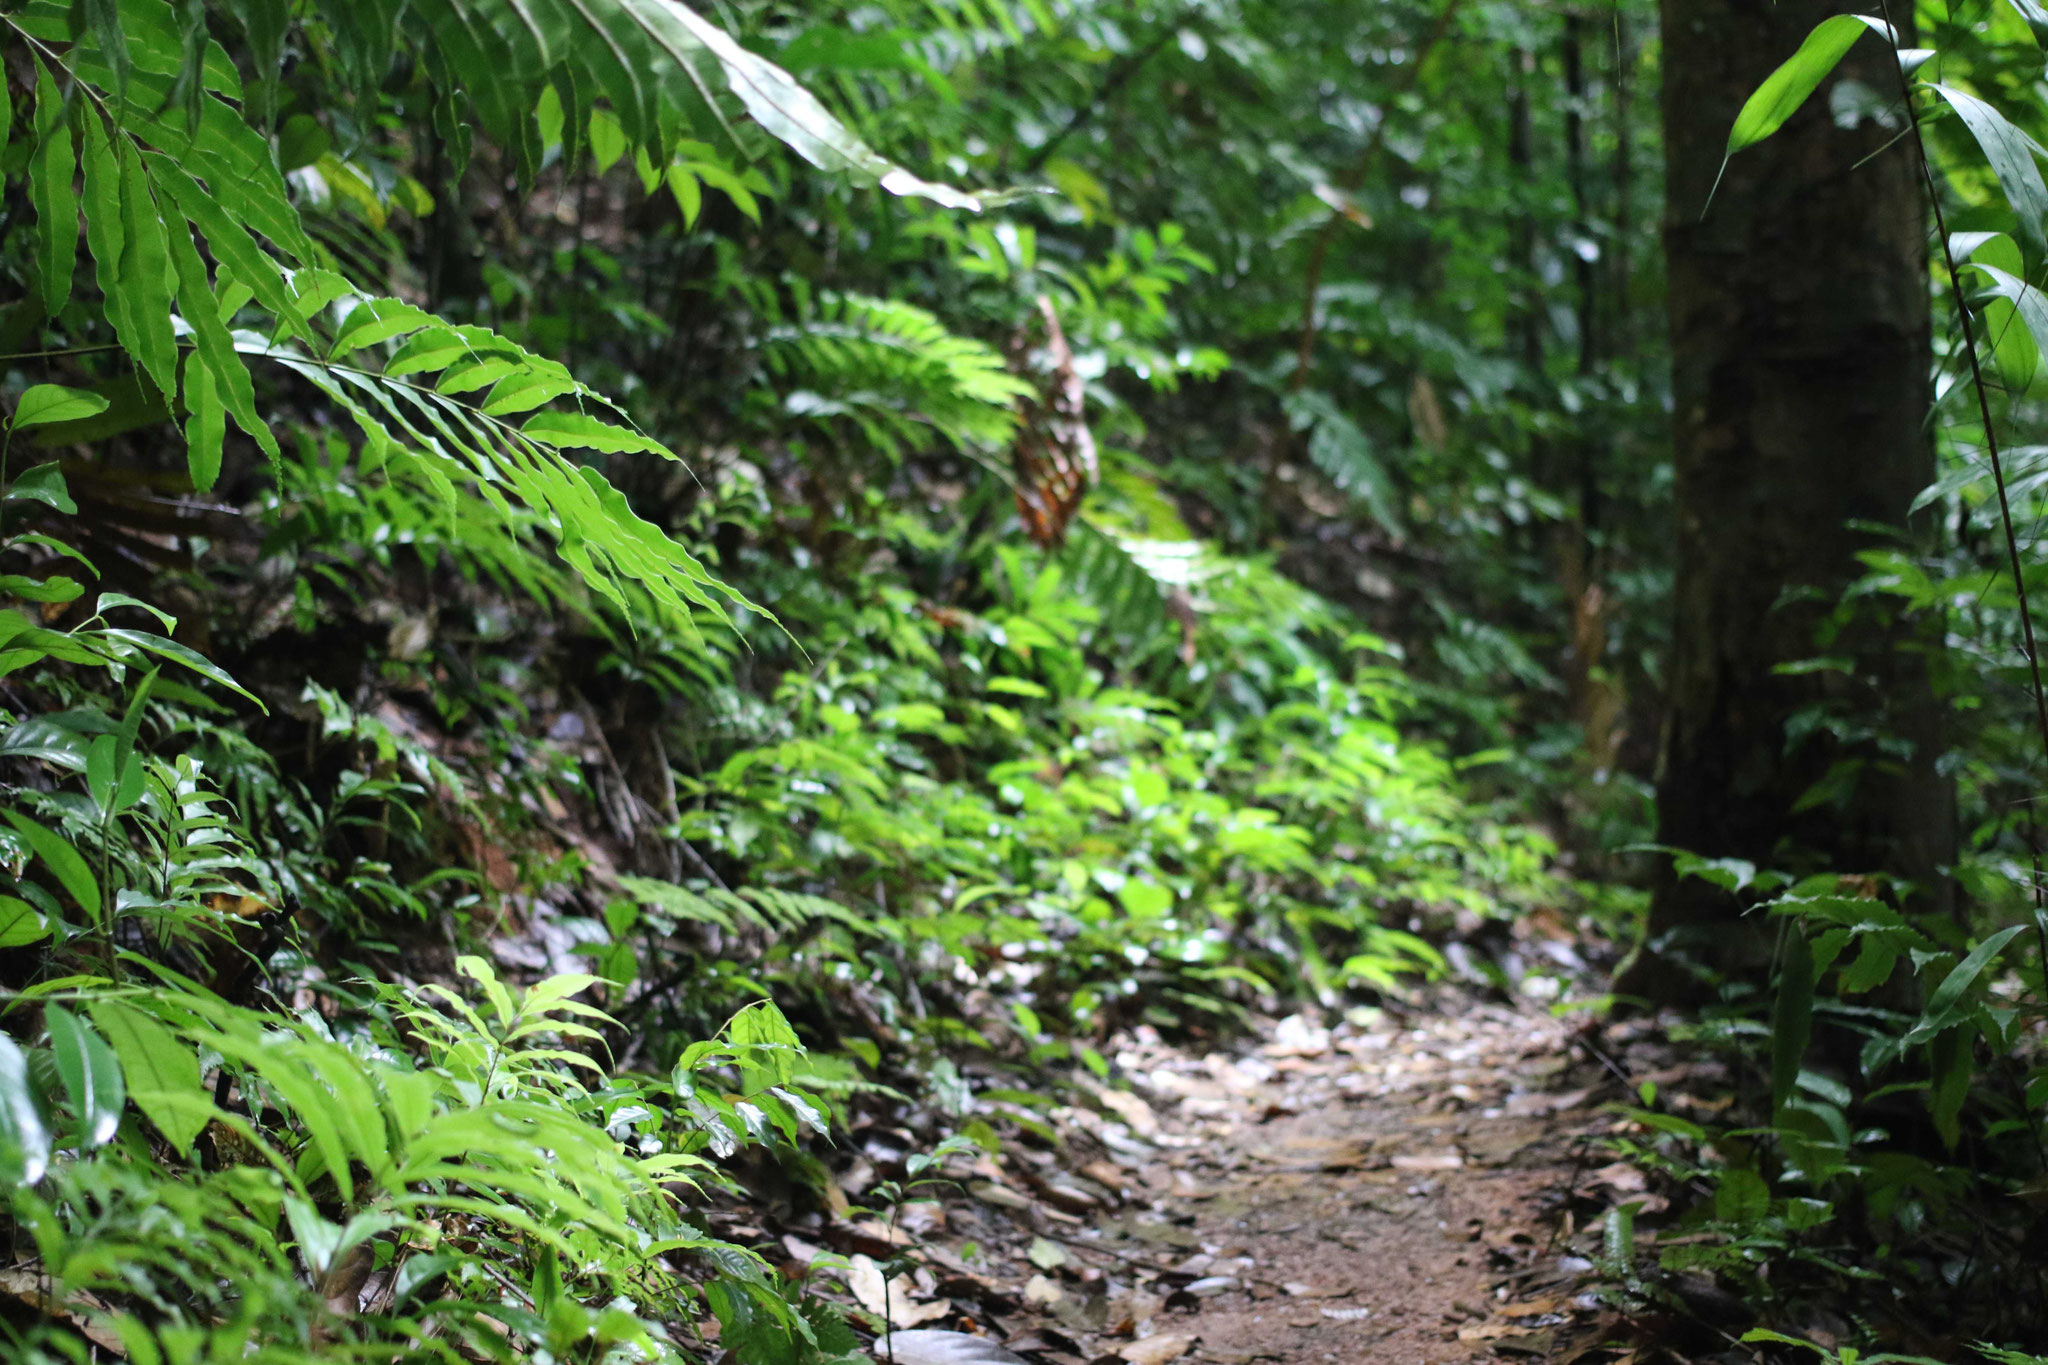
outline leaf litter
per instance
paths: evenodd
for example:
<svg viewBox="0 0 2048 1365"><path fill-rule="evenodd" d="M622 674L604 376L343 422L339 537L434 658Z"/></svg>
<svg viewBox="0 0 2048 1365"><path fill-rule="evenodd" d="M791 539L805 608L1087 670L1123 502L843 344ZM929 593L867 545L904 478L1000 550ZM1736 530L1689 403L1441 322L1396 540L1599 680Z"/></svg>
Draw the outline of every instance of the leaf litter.
<svg viewBox="0 0 2048 1365"><path fill-rule="evenodd" d="M910 1246L902 1246L903 1217L855 1235L850 1222L783 1238L791 1253L825 1244L855 1250L842 1277L877 1328L894 1327L870 1349L875 1361L909 1365L1165 1365L1169 1362L1381 1362L1417 1365L1541 1354L1570 1322L1605 1328L1582 1247L1556 1235L1560 1207L1645 1199L1641 1184L1611 1167L1588 1172L1587 1141L1608 1127L1596 1103L1622 1097L1618 1086L1574 1054L1568 1027L1548 1015L1463 999L1433 1013L1354 1010L1335 1023L1304 1014L1272 1022L1239 1050L1204 1052L1141 1027L1115 1040L1112 1075L1128 1089L1083 1079L1070 1103L1048 1105L992 1155L953 1158ZM985 1105L972 1118L1003 1127L1001 1109ZM890 1155L871 1140L858 1163Z"/></svg>

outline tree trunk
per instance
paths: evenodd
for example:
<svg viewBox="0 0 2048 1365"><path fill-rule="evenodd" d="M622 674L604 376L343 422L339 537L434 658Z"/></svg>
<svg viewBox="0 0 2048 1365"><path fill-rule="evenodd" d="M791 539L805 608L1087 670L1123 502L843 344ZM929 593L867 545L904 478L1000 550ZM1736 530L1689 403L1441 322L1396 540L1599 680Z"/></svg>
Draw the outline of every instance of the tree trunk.
<svg viewBox="0 0 2048 1365"><path fill-rule="evenodd" d="M1776 136L1734 158L1708 206L1729 129L1743 101L1823 17L1849 9L1835 0L1663 0L1663 116L1668 162L1666 235L1675 410L1676 533L1675 632L1659 803L1660 843L1797 871L1882 872L1914 879L1923 906L1942 906L1955 837L1952 792L1935 770L1940 718L1913 635L1924 625L1854 627L1822 648L1815 634L1860 570L1855 554L1885 540L1871 526L1905 528L1911 498L1934 478L1929 419L1931 354L1925 216L1912 144L1871 119L1845 130L1830 117L1830 89L1848 77L1889 96L1898 86L1891 55L1877 39L1862 39L1835 75ZM1761 982L1773 928L1706 883L1666 873L1653 898L1648 938L1618 984L1622 992L1666 1001L1698 995L1683 961ZM1797 718L1819 706L1890 741L1850 738L1826 725L1805 736ZM1824 654L1851 658L1852 671L1779 674L1778 666ZM1799 808L1817 781L1850 770L1859 776L1837 799Z"/></svg>

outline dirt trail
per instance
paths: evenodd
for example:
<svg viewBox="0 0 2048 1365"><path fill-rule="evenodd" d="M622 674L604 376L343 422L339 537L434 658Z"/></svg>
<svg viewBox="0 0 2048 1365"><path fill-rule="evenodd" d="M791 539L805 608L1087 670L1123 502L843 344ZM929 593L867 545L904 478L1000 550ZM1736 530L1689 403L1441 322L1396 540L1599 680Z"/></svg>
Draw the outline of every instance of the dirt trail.
<svg viewBox="0 0 2048 1365"><path fill-rule="evenodd" d="M1064 1139L1059 1153L1023 1151L978 1186L973 1204L950 1209L952 1238L971 1236L972 1265L933 1245L936 1292L958 1296L969 1278L995 1292L1005 1312L954 1319L1046 1365L1286 1362L1427 1365L1500 1355L1548 1355L1585 1265L1562 1257L1540 1206L1588 1165L1580 1138L1597 1120L1583 1065L1574 1068L1564 1026L1543 1015L1476 1004L1404 1022L1368 1015L1331 1031L1291 1018L1255 1049L1197 1057L1142 1037L1115 1057L1139 1097L1104 1091L1099 1113L1071 1109L1054 1116ZM1121 1174L1121 1201L1110 1208L1085 1206ZM902 1327L946 1324L935 1315Z"/></svg>

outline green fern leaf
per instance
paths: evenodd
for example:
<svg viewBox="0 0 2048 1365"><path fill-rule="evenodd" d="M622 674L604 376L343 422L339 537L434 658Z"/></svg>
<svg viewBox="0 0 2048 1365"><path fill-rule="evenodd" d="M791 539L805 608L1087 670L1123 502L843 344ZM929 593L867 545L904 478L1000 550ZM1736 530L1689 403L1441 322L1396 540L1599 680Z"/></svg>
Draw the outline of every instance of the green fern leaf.
<svg viewBox="0 0 2048 1365"><path fill-rule="evenodd" d="M119 331L122 324L115 317L129 297L119 289L119 265L125 239L121 210L119 166L99 113L88 107L82 115L81 159L83 164L85 223L88 246L97 268L96 275L109 317Z"/></svg>
<svg viewBox="0 0 2048 1365"><path fill-rule="evenodd" d="M211 370L195 351L185 362L184 398L189 413L184 429L187 444L188 467L194 490L209 490L217 480L222 463L225 431L225 410L218 396Z"/></svg>
<svg viewBox="0 0 2048 1365"><path fill-rule="evenodd" d="M171 269L167 236L137 152L125 138L117 144L123 238L114 291L110 295L111 319L123 345L168 400L176 395L176 347L172 321Z"/></svg>
<svg viewBox="0 0 2048 1365"><path fill-rule="evenodd" d="M30 163L30 182L40 230L37 243L42 295L47 313L58 314L69 300L76 257L78 210L74 187L77 162L64 103L47 68L40 58L31 54L37 74L34 125L37 142Z"/></svg>
<svg viewBox="0 0 2048 1365"><path fill-rule="evenodd" d="M242 430L256 440L275 467L282 455L267 425L257 416L253 383L247 368L237 353L230 332L222 320L203 263L182 220L169 227L168 241L177 279L182 316L193 331L197 355L209 380L203 399L187 393L187 406L196 413L202 401L221 402ZM198 455L192 457L192 474L195 488L205 492L218 472L218 452L214 453L214 469L203 479Z"/></svg>

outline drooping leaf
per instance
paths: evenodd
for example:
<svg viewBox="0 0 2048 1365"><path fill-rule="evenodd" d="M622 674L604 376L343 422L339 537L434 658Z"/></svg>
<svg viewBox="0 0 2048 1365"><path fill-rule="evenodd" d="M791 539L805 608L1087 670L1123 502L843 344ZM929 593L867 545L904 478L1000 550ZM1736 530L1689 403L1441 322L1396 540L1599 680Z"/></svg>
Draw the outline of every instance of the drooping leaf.
<svg viewBox="0 0 2048 1365"><path fill-rule="evenodd" d="M63 887L89 916L97 919L103 908L100 887L84 858L70 842L15 808L1 811Z"/></svg>
<svg viewBox="0 0 2048 1365"><path fill-rule="evenodd" d="M176 347L172 321L171 267L167 235L139 156L125 137L116 141L123 239L114 288L123 306L110 312L123 345L168 401L176 395Z"/></svg>
<svg viewBox="0 0 2048 1365"><path fill-rule="evenodd" d="M0 1185L19 1187L40 1181L48 1168L52 1140L37 1103L25 1056L11 1038L0 1032Z"/></svg>
<svg viewBox="0 0 2048 1365"><path fill-rule="evenodd" d="M1772 1038L1771 1067L1773 1107L1780 1110L1793 1094L1810 1038L1815 985L1812 947L1798 925L1787 926L1779 972L1779 986L1771 1022Z"/></svg>
<svg viewBox="0 0 2048 1365"><path fill-rule="evenodd" d="M1835 15L1822 21L1809 34L1795 54L1773 71L1743 105L1729 134L1726 150L1728 156L1759 142L1776 132L1806 101L1866 30L1889 42L1894 42L1888 26L1878 19L1859 15Z"/></svg>
<svg viewBox="0 0 2048 1365"><path fill-rule="evenodd" d="M198 359L208 383L201 395L186 394L187 407L196 417L209 402L223 407L241 429L255 440L275 465L282 454L266 423L257 415L253 381L220 314L206 270L183 221L170 223L166 240L177 280L181 314L192 329ZM189 457L194 489L209 490L219 470L218 441L211 451L196 452Z"/></svg>
<svg viewBox="0 0 2048 1365"><path fill-rule="evenodd" d="M1982 306L1983 342L1988 348L2001 379L2012 393L2020 393L2029 388L2039 368L2040 347L2011 299L1995 295ZM1974 262L1994 267L2016 278L2024 276L2024 261L2017 243L2003 232L1958 232L1951 235L1950 249L1958 264Z"/></svg>
<svg viewBox="0 0 2048 1365"><path fill-rule="evenodd" d="M1998 955L2026 926L2014 924L1986 938L1952 969L1928 999L1921 1018L1905 1037L1908 1044L1923 1042L1959 1022L1964 1015L1963 1003L1966 992Z"/></svg>
<svg viewBox="0 0 2048 1365"><path fill-rule="evenodd" d="M5 496L7 500L30 500L40 502L66 515L76 515L78 508L70 496L59 465L55 461L34 466L22 472L7 489Z"/></svg>
<svg viewBox="0 0 2048 1365"><path fill-rule="evenodd" d="M188 413L184 429L187 445L188 470L195 490L205 491L217 481L223 458L226 418L226 411L219 398L211 371L196 352L185 361L184 398Z"/></svg>
<svg viewBox="0 0 2048 1365"><path fill-rule="evenodd" d="M2038 255L2048 254L2048 188L2036 163L2027 137L1993 106L1975 96L1946 85L1936 84L1932 88L1953 108L1985 154L2018 221L2022 241Z"/></svg>
<svg viewBox="0 0 2048 1365"><path fill-rule="evenodd" d="M112 1050L87 1023L60 1005L51 1004L45 1008L45 1020L57 1066L79 1123L79 1139L88 1147L98 1147L111 1140L117 1130L126 1098L120 1063Z"/></svg>
<svg viewBox="0 0 2048 1365"><path fill-rule="evenodd" d="M37 141L30 163L31 198L36 208L38 221L37 258L45 310L53 315L61 311L70 297L77 248L78 209L74 186L77 162L64 102L40 57L31 55L36 73L34 128Z"/></svg>

